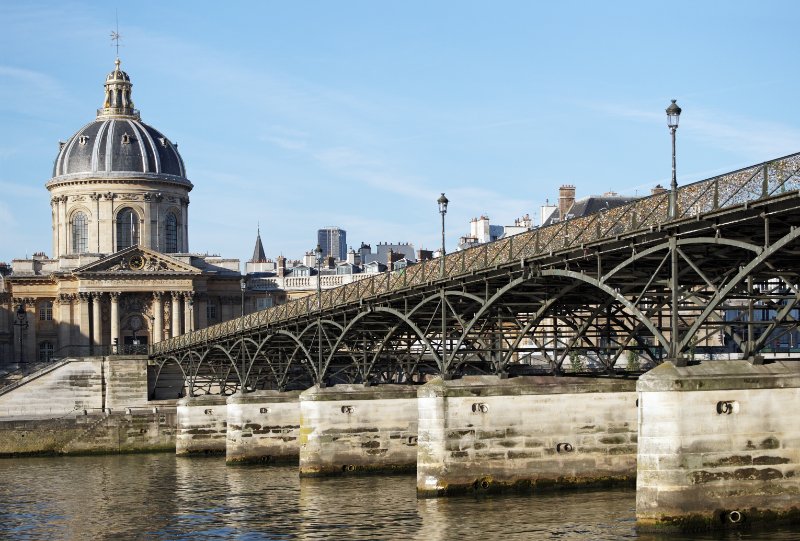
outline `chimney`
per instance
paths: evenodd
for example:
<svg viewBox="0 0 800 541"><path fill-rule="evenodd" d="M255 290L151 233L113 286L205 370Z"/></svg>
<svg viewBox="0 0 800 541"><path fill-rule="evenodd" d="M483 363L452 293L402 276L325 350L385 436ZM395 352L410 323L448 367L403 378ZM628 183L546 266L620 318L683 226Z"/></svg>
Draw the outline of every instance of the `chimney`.
<svg viewBox="0 0 800 541"><path fill-rule="evenodd" d="M277 276L280 277L284 277L286 272L286 259L284 256L280 255L277 259Z"/></svg>
<svg viewBox="0 0 800 541"><path fill-rule="evenodd" d="M658 184L653 188L651 190L651 195L657 195L662 194L667 192L667 191L664 187L659 184Z"/></svg>
<svg viewBox="0 0 800 541"><path fill-rule="evenodd" d="M575 195L576 191L574 185L562 185L559 190L559 219L564 220L566 215L575 202Z"/></svg>

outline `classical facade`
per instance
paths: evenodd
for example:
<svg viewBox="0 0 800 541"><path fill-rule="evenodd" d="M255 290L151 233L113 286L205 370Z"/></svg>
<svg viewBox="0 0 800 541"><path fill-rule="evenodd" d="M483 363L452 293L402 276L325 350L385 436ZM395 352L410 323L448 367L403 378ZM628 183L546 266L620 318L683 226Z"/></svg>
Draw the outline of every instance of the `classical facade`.
<svg viewBox="0 0 800 541"><path fill-rule="evenodd" d="M117 59L115 68L105 80L105 99L94 120L60 144L51 179L46 183L52 206L52 258L42 254L12 261L11 273L0 278L0 363L46 360L55 356L100 353L119 345L143 345L236 317L244 310L253 311L264 292L247 291L243 303L238 260L189 253L189 193L193 188L176 144L159 131L143 122L132 100L132 83Z"/></svg>

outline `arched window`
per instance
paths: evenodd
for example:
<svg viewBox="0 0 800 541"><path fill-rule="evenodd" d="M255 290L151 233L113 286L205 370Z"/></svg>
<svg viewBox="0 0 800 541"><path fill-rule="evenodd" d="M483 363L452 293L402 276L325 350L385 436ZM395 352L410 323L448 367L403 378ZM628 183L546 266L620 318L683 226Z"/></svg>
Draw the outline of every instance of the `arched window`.
<svg viewBox="0 0 800 541"><path fill-rule="evenodd" d="M39 321L51 321L53 317L53 310L52 312L53 304L51 301L44 301L39 304Z"/></svg>
<svg viewBox="0 0 800 541"><path fill-rule="evenodd" d="M73 215L72 220L71 232L72 240L72 253L77 254L86 253L88 248L88 219L85 213L81 212L78 212Z"/></svg>
<svg viewBox="0 0 800 541"><path fill-rule="evenodd" d="M54 348L52 343L48 341L44 341L39 344L39 362L48 362L52 360L54 352Z"/></svg>
<svg viewBox="0 0 800 541"><path fill-rule="evenodd" d="M130 208L125 208L118 213L116 223L116 231L117 251L139 244L139 219L137 214Z"/></svg>
<svg viewBox="0 0 800 541"><path fill-rule="evenodd" d="M165 226L165 251L168 253L173 253L178 252L178 227L176 215L172 213L169 213L166 215Z"/></svg>

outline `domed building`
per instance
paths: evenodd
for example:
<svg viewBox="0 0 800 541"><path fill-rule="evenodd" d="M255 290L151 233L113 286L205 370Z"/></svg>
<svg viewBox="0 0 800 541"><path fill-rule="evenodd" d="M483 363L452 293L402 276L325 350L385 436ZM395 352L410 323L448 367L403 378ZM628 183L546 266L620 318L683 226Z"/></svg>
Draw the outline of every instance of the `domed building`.
<svg viewBox="0 0 800 541"><path fill-rule="evenodd" d="M114 70L106 76L104 101L95 118L60 145L51 178L45 185L51 196L52 218L52 257L39 252L29 259L14 259L11 271L0 283L0 360L4 363L123 351L125 346L141 346L239 316L241 312L241 300L239 260L189 253L189 193L193 188L176 143L143 121L132 100L132 82L117 60ZM274 292L258 293L260 304ZM252 312L248 297L244 311ZM283 300L276 296L269 304Z"/></svg>

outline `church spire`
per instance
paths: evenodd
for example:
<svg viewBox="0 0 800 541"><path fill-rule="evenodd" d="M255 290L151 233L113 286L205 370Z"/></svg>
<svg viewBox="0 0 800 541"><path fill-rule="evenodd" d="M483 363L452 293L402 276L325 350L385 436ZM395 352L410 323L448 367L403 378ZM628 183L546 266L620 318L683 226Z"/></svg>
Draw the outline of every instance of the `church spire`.
<svg viewBox="0 0 800 541"><path fill-rule="evenodd" d="M254 249L253 255L250 261L252 263L261 263L266 262L266 256L263 247L260 235L260 224L257 231L257 237Z"/></svg>
<svg viewBox="0 0 800 541"><path fill-rule="evenodd" d="M132 85L128 74L120 69L120 61L118 57L115 62L115 69L107 76L105 84L105 98L103 106L97 113L97 118L120 117L130 117L139 119L139 112L135 109L131 96Z"/></svg>

